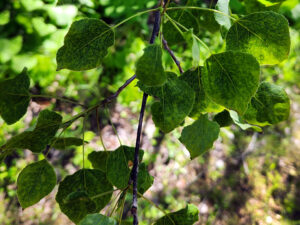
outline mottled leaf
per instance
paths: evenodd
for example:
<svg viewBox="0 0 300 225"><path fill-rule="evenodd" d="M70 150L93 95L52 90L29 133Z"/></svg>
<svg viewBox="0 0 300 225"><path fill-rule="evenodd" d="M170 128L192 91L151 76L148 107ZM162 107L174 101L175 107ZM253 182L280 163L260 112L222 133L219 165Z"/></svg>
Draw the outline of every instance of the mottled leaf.
<svg viewBox="0 0 300 225"><path fill-rule="evenodd" d="M79 138L72 137L68 137L64 138L56 137L57 138L53 138L51 142L51 147L61 150L65 150L71 147L72 146L81 146L83 144L83 140Z"/></svg>
<svg viewBox="0 0 300 225"><path fill-rule="evenodd" d="M17 181L17 191L18 199L23 209L24 209L37 203L38 202L52 191L56 184L56 175L54 169L45 159L40 161L30 164L23 169L19 175Z"/></svg>
<svg viewBox="0 0 300 225"><path fill-rule="evenodd" d="M26 131L13 137L4 145L4 149L8 150L18 148L24 149L28 149L34 152L38 153L45 149L55 135L60 126L62 121L62 117L58 114L52 111L44 110L40 112L35 129L32 131Z"/></svg>
<svg viewBox="0 0 300 225"><path fill-rule="evenodd" d="M0 114L1 116L7 124L12 124L18 121L26 112L30 101L30 97L29 88L30 82L29 78L27 74L27 70L25 67L21 74L12 79L5 80L0 83Z"/></svg>
<svg viewBox="0 0 300 225"><path fill-rule="evenodd" d="M223 110L223 107L215 103L208 98L204 91L202 82L201 78L202 74L202 67L199 67L194 70L189 70L183 73L179 78L181 80L185 81L195 92L195 100L192 111L190 112L189 116L193 117L197 117L203 113L210 112L219 112Z"/></svg>
<svg viewBox="0 0 300 225"><path fill-rule="evenodd" d="M145 92L150 95L160 98L160 102L154 102L151 108L154 123L158 127L164 132L167 133L171 131L180 125L184 120L187 115L191 112L193 105L195 97L195 93L191 89L189 85L184 81L179 79L176 74L167 71L167 81L162 87L152 88L146 87L139 83L138 82L138 86Z"/></svg>
<svg viewBox="0 0 300 225"><path fill-rule="evenodd" d="M106 167L107 159L110 153L112 153L112 151L93 151L88 155L88 159L92 164L93 168L101 170L102 172L106 172Z"/></svg>
<svg viewBox="0 0 300 225"><path fill-rule="evenodd" d="M187 207L176 212L170 213L161 218L154 223L153 225L192 225L196 222L197 222L199 218L198 215L199 212L197 207L195 205L189 204L186 206Z"/></svg>
<svg viewBox="0 0 300 225"><path fill-rule="evenodd" d="M252 55L245 53L228 51L223 53L211 55L206 61L202 78L205 93L206 93L211 100L229 109L233 109L239 113L244 114L252 97L255 93L258 87L259 83L260 67L258 62Z"/></svg>
<svg viewBox="0 0 300 225"><path fill-rule="evenodd" d="M105 216L101 214L89 214L83 220L82 219L78 225L116 225L118 224L116 220L110 217Z"/></svg>
<svg viewBox="0 0 300 225"><path fill-rule="evenodd" d="M184 127L183 131L182 129L181 137L179 138L180 142L184 144L187 149L189 150L191 159L193 159L200 155L204 153L212 147L214 142L218 137L220 129L219 125L215 122L208 119L208 115L206 114L207 115L202 115L192 124L188 126Z"/></svg>
<svg viewBox="0 0 300 225"><path fill-rule="evenodd" d="M133 165L134 157L134 153L135 147L121 146L119 148L109 154L107 161L107 168L106 166L107 176L108 180L115 186L120 189L124 189L128 186L128 182L130 177L131 169L130 167ZM140 150L139 159L141 162L143 155L143 150Z"/></svg>
<svg viewBox="0 0 300 225"><path fill-rule="evenodd" d="M103 59L107 54L107 48L114 44L114 32L104 21L96 19L83 19L73 23L70 28L70 29L65 37L64 46L59 49L56 56L57 62L57 70L64 69L64 68L78 71L92 69L98 67L101 63Z"/></svg>
<svg viewBox="0 0 300 225"><path fill-rule="evenodd" d="M229 4L229 0L218 0L217 4L216 5L216 9L222 13L215 13L214 15L217 22L223 27L228 30L231 26L230 13Z"/></svg>
<svg viewBox="0 0 300 225"><path fill-rule="evenodd" d="M213 121L216 121L219 125L221 127L225 127L230 126L233 122L232 118L230 117L230 113L226 110L223 111L219 113L214 116Z"/></svg>
<svg viewBox="0 0 300 225"><path fill-rule="evenodd" d="M148 86L160 86L164 84L166 80L166 75L164 71L164 69L162 65L162 50L160 46L161 45L150 45L144 49L144 53L142 57L137 61L136 68L136 75L139 80L144 84Z"/></svg>
<svg viewBox="0 0 300 225"><path fill-rule="evenodd" d="M112 195L113 187L106 178L106 174L96 169L82 169L71 175L67 176L59 185L58 191L56 196L56 200L58 203L62 212L68 216L74 223L77 223L83 219L87 214L99 212L110 200Z"/></svg>
<svg viewBox="0 0 300 225"><path fill-rule="evenodd" d="M288 119L290 110L290 103L289 98L284 89L274 84L267 82L262 82L260 85L256 94L252 99L250 104L244 116L244 117L249 123L261 126L275 124Z"/></svg>
<svg viewBox="0 0 300 225"><path fill-rule="evenodd" d="M228 32L226 39L227 50L241 51L249 53L256 57L260 64L268 64L272 65L280 62L287 58L289 53L290 47L290 39L288 22L285 17L279 14L274 12L269 11L267 12L259 12L250 14L236 21L232 26Z"/></svg>
<svg viewBox="0 0 300 225"><path fill-rule="evenodd" d="M250 128L258 132L262 132L262 129L259 127L258 126L249 124L243 120L241 116L240 116L234 111L230 110L229 112L230 116L232 119L234 123L235 124L241 128L242 130L246 130Z"/></svg>

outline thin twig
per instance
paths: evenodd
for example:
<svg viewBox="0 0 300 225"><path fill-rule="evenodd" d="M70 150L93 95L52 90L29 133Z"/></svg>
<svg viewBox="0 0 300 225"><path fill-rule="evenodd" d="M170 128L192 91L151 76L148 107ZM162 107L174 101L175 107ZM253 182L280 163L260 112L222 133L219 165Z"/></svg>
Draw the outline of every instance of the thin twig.
<svg viewBox="0 0 300 225"><path fill-rule="evenodd" d="M176 64L181 74L184 72L181 66L179 61L176 57L174 53L170 48L168 45L167 41L163 38L165 37L162 37L162 40L164 47L168 52L172 58L173 60Z"/></svg>
<svg viewBox="0 0 300 225"><path fill-rule="evenodd" d="M139 153L141 136L142 130L142 126L145 109L148 96L148 94L144 93L140 112L138 128L137 133L136 144L135 148L134 161L133 167L131 173L129 184L132 182L133 184L133 200L131 210L131 212L133 216L133 225L138 225L138 214L137 216L138 203L137 199L138 197L137 184L139 161ZM151 37L149 43L152 44L154 43L156 37L158 36L160 28L161 15L159 11L155 11L155 19Z"/></svg>

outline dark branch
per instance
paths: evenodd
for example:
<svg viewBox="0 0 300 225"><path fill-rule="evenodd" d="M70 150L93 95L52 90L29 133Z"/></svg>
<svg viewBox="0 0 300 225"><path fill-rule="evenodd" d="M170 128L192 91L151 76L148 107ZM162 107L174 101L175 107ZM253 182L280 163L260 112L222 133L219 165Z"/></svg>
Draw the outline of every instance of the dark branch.
<svg viewBox="0 0 300 225"><path fill-rule="evenodd" d="M180 63L176 57L174 53L170 48L168 45L167 41L162 37L162 40L164 47L168 52L172 58L173 60L176 64L181 74L184 72L180 64Z"/></svg>
<svg viewBox="0 0 300 225"><path fill-rule="evenodd" d="M134 160L133 168L132 169L129 184L133 183L133 200L131 210L131 212L133 216L133 225L138 225L138 213L137 215L138 205L137 199L138 195L137 186L137 181L139 166L139 153L141 136L142 130L142 126L144 114L145 111L148 94L144 93L143 96L142 104L139 119L136 142ZM149 43L152 44L154 43L156 37L158 36L160 27L160 18L161 16L159 11L155 11L155 19L151 37Z"/></svg>

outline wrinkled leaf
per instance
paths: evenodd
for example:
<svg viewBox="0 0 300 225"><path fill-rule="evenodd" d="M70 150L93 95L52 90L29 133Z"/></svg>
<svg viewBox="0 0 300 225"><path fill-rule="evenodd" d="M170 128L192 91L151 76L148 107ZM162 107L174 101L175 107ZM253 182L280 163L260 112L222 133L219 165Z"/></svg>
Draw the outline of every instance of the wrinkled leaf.
<svg viewBox="0 0 300 225"><path fill-rule="evenodd" d="M78 225L117 225L117 221L114 219L110 217L105 216L101 214L89 214L83 220L82 219Z"/></svg>
<svg viewBox="0 0 300 225"><path fill-rule="evenodd" d="M18 199L23 209L24 209L37 203L38 202L52 191L56 184L56 175L54 170L52 166L45 159L28 165L21 171L18 177L17 182L17 191Z"/></svg>
<svg viewBox="0 0 300 225"><path fill-rule="evenodd" d="M150 95L160 98L160 102L154 102L151 108L154 123L158 127L164 132L167 133L171 131L180 125L184 120L187 115L191 112L193 105L195 97L195 93L191 89L189 85L184 81L179 79L176 74L169 72L165 74L167 74L167 82L161 87L152 88L146 87L139 83L138 82L138 86L145 92Z"/></svg>
<svg viewBox="0 0 300 225"><path fill-rule="evenodd" d="M192 225L196 222L198 221L198 213L199 213L198 209L195 205L189 204L186 206L187 207L176 212L170 213L167 215L166 215L155 222L154 225Z"/></svg>
<svg viewBox="0 0 300 225"><path fill-rule="evenodd" d="M166 80L166 75L164 71L164 69L162 65L162 50L160 46L161 45L150 45L144 49L144 53L142 57L137 61L136 68L136 75L139 80L144 84L148 86L160 86L164 84Z"/></svg>
<svg viewBox="0 0 300 225"><path fill-rule="evenodd" d="M197 117L203 113L210 112L218 112L222 111L223 107L219 105L218 105L209 99L205 93L203 88L202 79L201 81L202 71L203 67L199 67L194 70L189 70L183 73L179 78L181 80L185 81L195 92L195 100L192 111L190 112L189 116L193 117Z"/></svg>
<svg viewBox="0 0 300 225"><path fill-rule="evenodd" d="M12 124L16 122L27 112L27 108L29 104L30 100L30 96L29 89L30 82L29 78L27 74L27 70L28 69L24 68L21 74L12 79L5 80L0 83L0 114L1 116L7 124Z"/></svg>
<svg viewBox="0 0 300 225"><path fill-rule="evenodd" d="M79 71L91 69L98 67L101 63L103 59L107 54L107 48L114 44L114 32L104 21L96 19L83 19L73 23L65 38L64 42L64 46L59 49L56 56L57 62L57 71L65 68L67 69Z"/></svg>
<svg viewBox="0 0 300 225"><path fill-rule="evenodd" d="M107 168L106 166L107 176L108 180L115 186L120 189L124 189L128 186L128 182L130 177L131 169L130 167L133 165L134 157L134 153L135 147L121 146L119 148L109 154L107 161ZM139 156L139 160L141 161L143 156L143 150L140 150Z"/></svg>
<svg viewBox="0 0 300 225"><path fill-rule="evenodd" d="M206 93L211 100L229 109L233 109L242 115L245 112L252 97L255 93L258 87L259 83L260 67L258 62L252 55L245 53L228 51L223 53L211 55L206 61L202 78L205 93Z"/></svg>
<svg viewBox="0 0 300 225"><path fill-rule="evenodd" d="M59 185L58 191L56 196L56 200L58 203L62 212L68 216L73 222L77 223L83 219L87 214L99 212L110 200L112 195L113 187L106 178L106 174L96 169L82 169L71 175L67 176Z"/></svg>
<svg viewBox="0 0 300 225"><path fill-rule="evenodd" d="M290 103L289 98L284 89L274 84L266 82L262 82L260 85L256 94L252 99L250 104L244 116L244 117L249 123L261 126L275 124L288 119L290 110Z"/></svg>
<svg viewBox="0 0 300 225"><path fill-rule="evenodd" d="M274 12L269 11L267 12L259 12L250 14L236 21L232 26L228 32L226 39L226 44L227 50L241 51L244 52L249 53L256 57L260 64L268 64L272 65L280 62L287 58L289 53L290 47L290 39L288 22L285 17L279 14Z"/></svg>
<svg viewBox="0 0 300 225"><path fill-rule="evenodd" d="M28 149L34 152L38 153L45 149L55 135L60 126L62 121L62 117L58 114L52 111L44 110L40 112L35 129L32 131L26 131L11 138L5 145L6 150L18 148L24 149Z"/></svg>
<svg viewBox="0 0 300 225"><path fill-rule="evenodd" d="M200 155L204 153L212 147L215 140L218 138L220 129L219 125L215 122L208 119L208 115L207 114L205 115L201 115L192 125L186 126L182 131L180 139L179 137L180 142L184 144L187 149L189 150L191 159L193 159Z"/></svg>
<svg viewBox="0 0 300 225"><path fill-rule="evenodd" d="M71 137L62 138L58 137L59 138L53 138L53 140L51 142L51 147L61 150L65 150L71 147L72 146L81 146L83 144L83 140L79 138Z"/></svg>

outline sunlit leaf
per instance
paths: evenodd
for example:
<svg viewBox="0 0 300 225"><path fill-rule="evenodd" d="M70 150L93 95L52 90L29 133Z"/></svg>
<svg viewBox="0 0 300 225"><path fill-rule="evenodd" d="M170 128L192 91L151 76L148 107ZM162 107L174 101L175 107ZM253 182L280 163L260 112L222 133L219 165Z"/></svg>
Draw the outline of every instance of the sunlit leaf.
<svg viewBox="0 0 300 225"><path fill-rule="evenodd" d="M242 115L246 110L251 99L254 95L258 87L259 83L260 67L256 59L251 54L229 51L222 53L212 55L206 60L202 79L204 90L210 99L226 108L235 110Z"/></svg>
<svg viewBox="0 0 300 225"><path fill-rule="evenodd" d="M249 123L254 124L261 126L276 124L280 122L288 119L290 110L290 103L289 98L284 89L274 84L267 82L262 82L260 85L256 95L252 98L251 103L248 108L244 116L244 117Z"/></svg>
<svg viewBox="0 0 300 225"><path fill-rule="evenodd" d="M262 132L262 129L259 127L258 126L249 124L243 120L241 116L238 115L238 113L232 110L229 111L230 116L232 119L233 123L240 127L242 130L246 130L251 128L252 129L258 132Z"/></svg>
<svg viewBox="0 0 300 225"><path fill-rule="evenodd" d="M230 1L228 0L218 0L217 4L216 5L216 9L222 13L215 13L214 15L217 22L227 30L231 27L230 13L229 4Z"/></svg>
<svg viewBox="0 0 300 225"><path fill-rule="evenodd" d="M285 17L277 13L269 11L270 12L259 12L250 14L236 21L232 26L228 32L226 39L226 44L227 50L241 51L244 52L249 53L256 57L260 64L269 64L271 65L276 64L282 61L288 57L290 49L290 39L288 22Z"/></svg>

